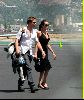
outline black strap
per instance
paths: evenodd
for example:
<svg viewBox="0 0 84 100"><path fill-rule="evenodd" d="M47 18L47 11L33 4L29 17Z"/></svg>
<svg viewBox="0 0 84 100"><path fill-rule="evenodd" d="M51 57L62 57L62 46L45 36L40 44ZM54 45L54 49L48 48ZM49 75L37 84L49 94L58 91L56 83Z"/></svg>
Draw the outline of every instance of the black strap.
<svg viewBox="0 0 84 100"><path fill-rule="evenodd" d="M23 36L24 31L22 31L21 36L19 42L19 46L22 38L22 34Z"/></svg>

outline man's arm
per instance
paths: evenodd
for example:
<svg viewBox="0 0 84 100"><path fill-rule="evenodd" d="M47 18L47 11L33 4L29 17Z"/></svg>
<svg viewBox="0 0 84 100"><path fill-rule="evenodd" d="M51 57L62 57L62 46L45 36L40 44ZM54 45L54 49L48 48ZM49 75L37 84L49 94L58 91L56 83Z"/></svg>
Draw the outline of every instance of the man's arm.
<svg viewBox="0 0 84 100"><path fill-rule="evenodd" d="M38 48L36 44L35 45L35 51L34 56L37 60L37 54Z"/></svg>
<svg viewBox="0 0 84 100"><path fill-rule="evenodd" d="M24 28L20 28L20 29L16 36L15 42L16 54L19 54L20 52L19 44L22 37L23 32L25 32L25 29Z"/></svg>

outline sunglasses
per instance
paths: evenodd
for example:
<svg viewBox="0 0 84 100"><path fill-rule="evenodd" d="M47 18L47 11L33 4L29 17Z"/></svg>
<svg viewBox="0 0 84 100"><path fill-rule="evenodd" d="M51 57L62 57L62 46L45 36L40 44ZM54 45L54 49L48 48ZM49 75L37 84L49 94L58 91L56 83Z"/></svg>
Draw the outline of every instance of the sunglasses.
<svg viewBox="0 0 84 100"><path fill-rule="evenodd" d="M35 24L36 24L36 22L32 22Z"/></svg>
<svg viewBox="0 0 84 100"><path fill-rule="evenodd" d="M50 25L48 24L43 25L46 26L46 27Z"/></svg>

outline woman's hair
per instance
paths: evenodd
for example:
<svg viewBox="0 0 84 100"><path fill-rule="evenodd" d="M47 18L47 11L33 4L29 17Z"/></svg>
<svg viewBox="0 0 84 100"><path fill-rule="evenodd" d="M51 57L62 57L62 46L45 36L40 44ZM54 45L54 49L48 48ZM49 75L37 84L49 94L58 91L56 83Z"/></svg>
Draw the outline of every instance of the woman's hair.
<svg viewBox="0 0 84 100"><path fill-rule="evenodd" d="M36 18L32 16L27 19L27 24L28 24L34 20L35 18L36 20Z"/></svg>
<svg viewBox="0 0 84 100"><path fill-rule="evenodd" d="M39 31L41 31L41 29L45 24L46 21L47 23L47 20L42 20L39 26Z"/></svg>

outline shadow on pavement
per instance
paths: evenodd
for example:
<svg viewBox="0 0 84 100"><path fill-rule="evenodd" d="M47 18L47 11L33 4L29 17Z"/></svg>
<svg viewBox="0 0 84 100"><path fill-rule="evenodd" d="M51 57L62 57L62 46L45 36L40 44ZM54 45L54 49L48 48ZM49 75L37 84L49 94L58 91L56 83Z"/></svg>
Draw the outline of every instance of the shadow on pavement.
<svg viewBox="0 0 84 100"><path fill-rule="evenodd" d="M0 92L10 93L14 92L18 92L18 90L0 90Z"/></svg>

